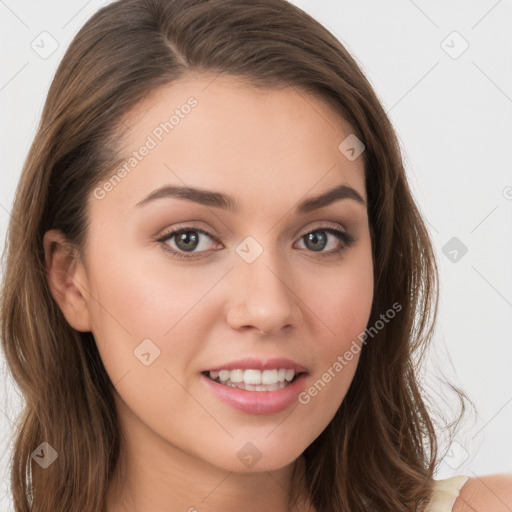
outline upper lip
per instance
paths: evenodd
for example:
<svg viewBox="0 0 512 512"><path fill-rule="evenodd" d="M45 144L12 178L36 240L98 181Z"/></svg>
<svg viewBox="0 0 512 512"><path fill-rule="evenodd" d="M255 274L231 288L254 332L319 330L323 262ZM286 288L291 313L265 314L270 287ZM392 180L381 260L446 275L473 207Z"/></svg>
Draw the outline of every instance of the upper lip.
<svg viewBox="0 0 512 512"><path fill-rule="evenodd" d="M250 357L220 364L206 370L204 372L213 371L243 369L257 369L261 370L278 369L282 368L287 369L292 369L297 373L302 373L307 372L307 369L298 363L287 358L276 358L260 359Z"/></svg>

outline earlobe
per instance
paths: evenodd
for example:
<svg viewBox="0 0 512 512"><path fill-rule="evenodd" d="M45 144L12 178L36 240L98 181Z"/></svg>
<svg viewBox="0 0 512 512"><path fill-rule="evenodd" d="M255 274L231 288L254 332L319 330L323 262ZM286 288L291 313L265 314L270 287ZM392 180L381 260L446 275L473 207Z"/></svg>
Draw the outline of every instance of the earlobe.
<svg viewBox="0 0 512 512"><path fill-rule="evenodd" d="M76 330L84 332L91 331L87 281L83 266L78 257L78 253L65 237L61 231L52 229L46 232L43 239L45 258L45 268L50 292L59 306L69 324Z"/></svg>

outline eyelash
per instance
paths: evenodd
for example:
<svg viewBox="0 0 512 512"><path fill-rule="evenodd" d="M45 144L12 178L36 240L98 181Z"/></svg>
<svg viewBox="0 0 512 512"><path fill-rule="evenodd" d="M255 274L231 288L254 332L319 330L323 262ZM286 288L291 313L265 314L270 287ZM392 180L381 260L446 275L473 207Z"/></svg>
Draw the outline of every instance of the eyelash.
<svg viewBox="0 0 512 512"><path fill-rule="evenodd" d="M303 234L299 239L300 240L309 234L319 232L326 232L332 234L344 243L340 248L329 251L324 251L315 253L321 257L331 257L342 253L353 245L357 241L355 237L346 231L330 226L321 226ZM186 255L186 253L172 249L165 242L177 235L191 231L203 234L218 242L218 240L212 235L203 229L192 226L185 226L169 231L156 240L161 243L164 250L171 253L174 256L185 259L191 259L196 257L192 255ZM191 254L199 254L197 253L188 253Z"/></svg>

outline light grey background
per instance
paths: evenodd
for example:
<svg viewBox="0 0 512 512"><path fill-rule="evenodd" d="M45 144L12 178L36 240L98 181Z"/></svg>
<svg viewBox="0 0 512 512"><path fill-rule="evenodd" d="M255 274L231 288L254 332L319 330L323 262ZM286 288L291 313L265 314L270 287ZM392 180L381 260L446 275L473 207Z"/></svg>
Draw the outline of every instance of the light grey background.
<svg viewBox="0 0 512 512"><path fill-rule="evenodd" d="M512 471L512 342L512 273L510 264L512 252L512 71L512 4L511 0L459 1L394 0L386 1L297 0L293 2L317 19L339 38L360 64L378 94L399 135L411 186L429 227L440 263L441 301L433 354L427 366L426 382L441 390L432 376L442 370L452 382L464 389L477 406L477 417L469 416L440 467L438 479L461 473L470 475ZM2 64L0 72L1 159L0 180L0 249L3 249L9 214L21 168L38 123L49 84L63 53L82 24L106 2L97 0L48 1L0 0L0 15ZM3 367L0 409L0 436L3 445L0 454L0 508L5 509L9 505L7 465L10 446L9 441L20 400ZM447 393L446 412L450 412L454 402Z"/></svg>

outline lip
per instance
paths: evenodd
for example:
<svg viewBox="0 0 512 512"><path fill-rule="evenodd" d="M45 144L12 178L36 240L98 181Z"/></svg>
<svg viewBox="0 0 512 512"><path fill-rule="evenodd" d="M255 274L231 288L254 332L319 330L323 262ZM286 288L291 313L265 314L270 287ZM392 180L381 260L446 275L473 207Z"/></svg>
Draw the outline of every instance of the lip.
<svg viewBox="0 0 512 512"><path fill-rule="evenodd" d="M307 369L298 363L286 358L276 358L260 359L250 357L234 361L223 363L214 367L206 369L201 373L212 371L244 369L256 369L263 370L284 368L285 369L293 369L297 373L302 373L307 372Z"/></svg>
<svg viewBox="0 0 512 512"><path fill-rule="evenodd" d="M282 389L274 391L252 391L244 390L218 383L202 373L201 378L207 388L212 391L215 396L232 407L243 412L253 414L272 414L277 413L287 408L297 401L300 393L304 390L307 373L302 373L290 384Z"/></svg>

